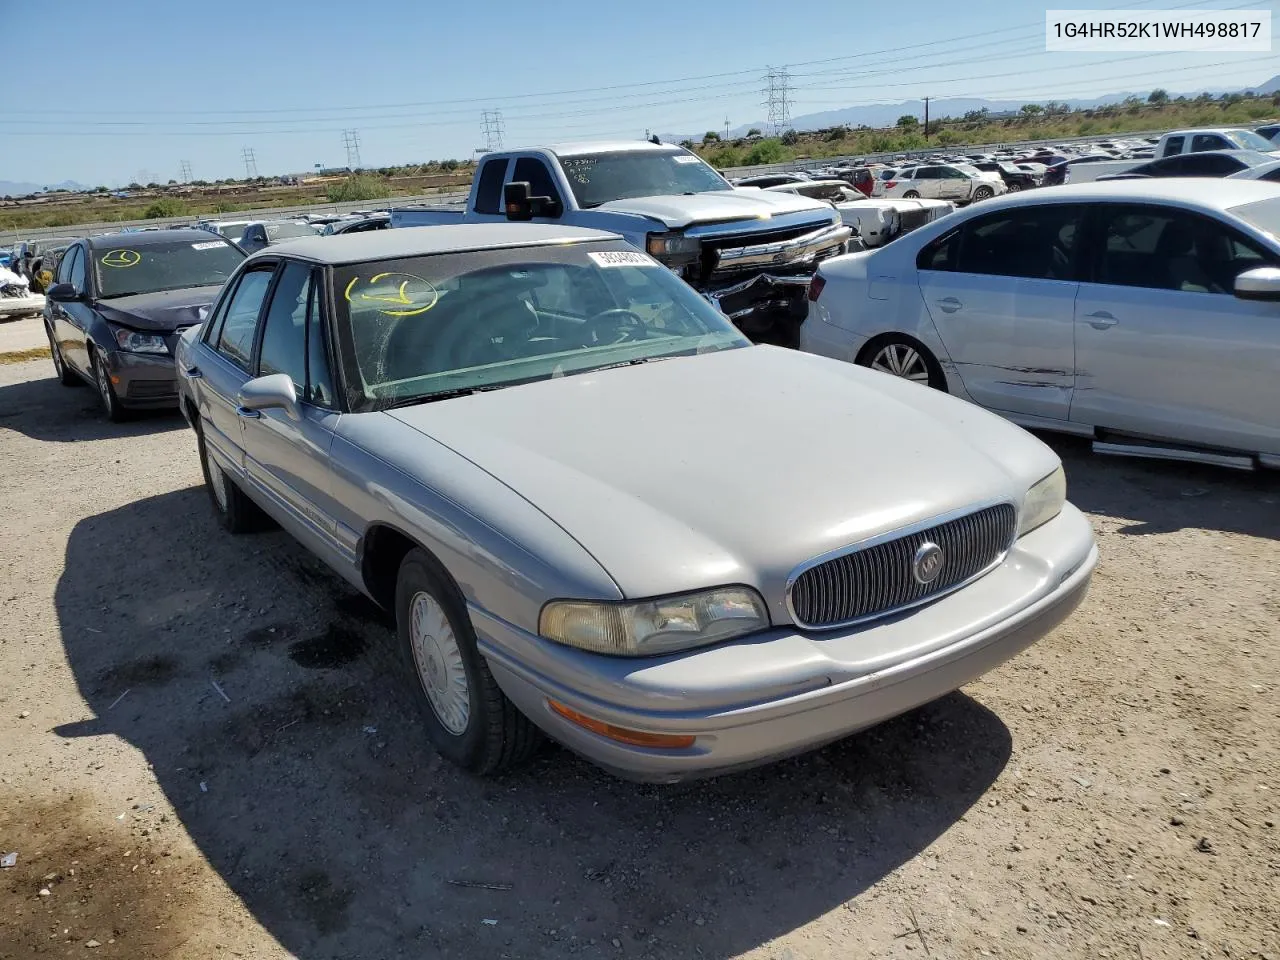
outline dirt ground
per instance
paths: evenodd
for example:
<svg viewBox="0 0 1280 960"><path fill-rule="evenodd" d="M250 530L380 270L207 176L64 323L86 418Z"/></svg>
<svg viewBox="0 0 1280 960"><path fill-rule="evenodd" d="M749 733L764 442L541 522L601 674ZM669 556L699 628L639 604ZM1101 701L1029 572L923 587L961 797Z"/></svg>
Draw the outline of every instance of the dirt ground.
<svg viewBox="0 0 1280 960"><path fill-rule="evenodd" d="M194 958L198 957L735 958L1280 958L1280 477L1096 458L1079 441L1051 440L1067 462L1072 499L1092 516L1103 556L1089 599L1066 625L1012 662L961 692L810 756L715 781L665 788L622 783L552 746L518 774L480 782L437 760L394 681L389 633L366 604L279 531L234 539L214 526L189 432L176 414L111 426L99 416L90 390L59 387L46 361L0 366L0 854L17 851L17 865L0 871L0 957Z"/></svg>

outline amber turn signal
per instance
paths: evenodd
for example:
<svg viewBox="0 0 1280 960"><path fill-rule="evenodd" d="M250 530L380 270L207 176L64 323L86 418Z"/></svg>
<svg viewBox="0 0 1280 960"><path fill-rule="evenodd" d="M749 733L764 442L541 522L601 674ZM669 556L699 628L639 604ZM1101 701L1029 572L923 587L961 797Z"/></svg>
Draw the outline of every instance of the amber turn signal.
<svg viewBox="0 0 1280 960"><path fill-rule="evenodd" d="M624 728L589 717L550 698L547 702L553 712L575 724L594 733L615 741L629 745L654 748L683 749L692 746L695 740L694 735L674 735L658 734Z"/></svg>

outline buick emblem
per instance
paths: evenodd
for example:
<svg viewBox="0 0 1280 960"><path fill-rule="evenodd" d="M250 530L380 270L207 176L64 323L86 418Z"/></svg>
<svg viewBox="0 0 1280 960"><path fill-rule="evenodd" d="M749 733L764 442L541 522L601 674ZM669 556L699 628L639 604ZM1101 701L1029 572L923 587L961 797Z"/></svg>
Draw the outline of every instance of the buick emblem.
<svg viewBox="0 0 1280 960"><path fill-rule="evenodd" d="M931 584L941 573L945 560L945 554L937 544L930 542L925 542L916 550L912 564L912 573L917 582L923 585Z"/></svg>

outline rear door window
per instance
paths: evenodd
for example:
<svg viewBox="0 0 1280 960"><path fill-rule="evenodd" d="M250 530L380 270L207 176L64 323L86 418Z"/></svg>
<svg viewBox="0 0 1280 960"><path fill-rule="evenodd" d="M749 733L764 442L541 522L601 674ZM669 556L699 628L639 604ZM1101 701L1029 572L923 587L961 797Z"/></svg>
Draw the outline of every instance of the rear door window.
<svg viewBox="0 0 1280 960"><path fill-rule="evenodd" d="M1074 279L1075 246L1084 207L1072 205L1031 205L970 221L963 228L957 264L953 269L959 272L1033 279L1069 281Z"/></svg>
<svg viewBox="0 0 1280 960"><path fill-rule="evenodd" d="M508 162L507 157L487 159L482 165L479 175L475 206L476 212L483 214L500 214L502 207L502 190Z"/></svg>
<svg viewBox="0 0 1280 960"><path fill-rule="evenodd" d="M1182 152L1183 146L1186 139L1182 136L1171 136L1166 140L1163 152L1163 156L1171 156Z"/></svg>
<svg viewBox="0 0 1280 960"><path fill-rule="evenodd" d="M1218 150L1228 148L1232 145L1227 142L1224 137L1216 134L1197 134L1193 136L1191 144L1191 151L1194 152Z"/></svg>

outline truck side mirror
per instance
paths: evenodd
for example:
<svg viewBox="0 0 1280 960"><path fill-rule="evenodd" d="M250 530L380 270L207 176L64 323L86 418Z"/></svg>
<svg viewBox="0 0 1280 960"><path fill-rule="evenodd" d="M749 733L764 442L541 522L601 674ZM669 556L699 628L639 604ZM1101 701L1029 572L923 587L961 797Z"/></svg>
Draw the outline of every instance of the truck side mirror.
<svg viewBox="0 0 1280 960"><path fill-rule="evenodd" d="M533 213L530 195L530 184L526 182L509 182L504 187L503 196L505 213L508 220L513 221L528 221L532 219Z"/></svg>
<svg viewBox="0 0 1280 960"><path fill-rule="evenodd" d="M563 202L547 197L531 197L530 202L532 215L536 217L559 218L563 213Z"/></svg>

